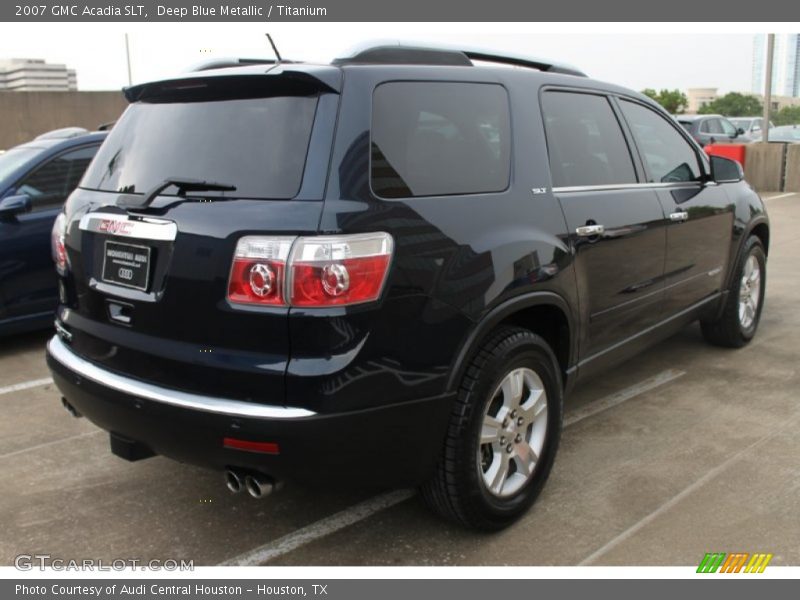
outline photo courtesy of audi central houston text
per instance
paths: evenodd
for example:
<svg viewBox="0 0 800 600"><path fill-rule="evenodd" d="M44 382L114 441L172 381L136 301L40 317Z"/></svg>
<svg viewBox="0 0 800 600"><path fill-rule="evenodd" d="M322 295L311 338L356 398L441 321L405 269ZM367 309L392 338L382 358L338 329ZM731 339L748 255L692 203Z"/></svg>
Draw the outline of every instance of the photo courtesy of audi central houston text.
<svg viewBox="0 0 800 600"><path fill-rule="evenodd" d="M124 92L130 105L113 128L53 227L53 253L59 274L59 307L46 358L66 406L109 432L112 452L133 461L157 454L223 471L228 488L260 497L294 478L314 483L368 479L377 486L421 486L423 498L436 513L475 529L505 528L527 510L545 485L558 449L565 399L578 377L601 370L699 318L708 342L737 348L756 334L764 291L770 225L762 202L731 158L706 157L684 129L650 99L589 78L573 67L518 57L400 46L368 46L326 65L217 63L171 79L132 86ZM480 60L529 67L514 70L474 65Z"/></svg>

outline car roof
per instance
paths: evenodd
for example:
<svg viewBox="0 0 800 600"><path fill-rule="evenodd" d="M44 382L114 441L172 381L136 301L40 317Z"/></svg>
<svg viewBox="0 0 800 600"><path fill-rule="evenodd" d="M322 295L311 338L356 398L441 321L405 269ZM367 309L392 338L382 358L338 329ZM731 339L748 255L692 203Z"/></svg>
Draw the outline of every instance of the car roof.
<svg viewBox="0 0 800 600"><path fill-rule="evenodd" d="M66 138L54 138L38 137L31 141L10 148L7 150L26 149L33 149L57 151L64 149L97 141L101 141L107 136L107 132L91 132Z"/></svg>
<svg viewBox="0 0 800 600"><path fill-rule="evenodd" d="M345 71L379 71L383 73L392 73L401 78L405 75L428 73L440 74L450 79L477 80L487 75L497 81L508 81L518 78L526 77L538 79L542 85L549 85L597 90L628 96L663 110L651 99L636 91L614 84L589 78L572 67L563 65L548 70L545 63L542 70L535 68L534 63L520 64L523 60L514 55L509 57L506 65L498 66L506 58L493 56L487 61L468 50L479 64L466 64L418 62L367 62L339 60L331 64L316 64L285 61L278 63L274 61L250 59L219 60L201 65L194 70L165 79L139 84L123 89L128 102L135 102L144 96L162 89L186 89L190 82L200 83L206 79L230 77L235 78L283 76L298 80L315 80L331 91L340 94ZM471 74L464 78L465 73Z"/></svg>
<svg viewBox="0 0 800 600"><path fill-rule="evenodd" d="M721 115L715 114L697 114L695 115L677 115L676 117L678 121L692 122L707 118L725 118Z"/></svg>

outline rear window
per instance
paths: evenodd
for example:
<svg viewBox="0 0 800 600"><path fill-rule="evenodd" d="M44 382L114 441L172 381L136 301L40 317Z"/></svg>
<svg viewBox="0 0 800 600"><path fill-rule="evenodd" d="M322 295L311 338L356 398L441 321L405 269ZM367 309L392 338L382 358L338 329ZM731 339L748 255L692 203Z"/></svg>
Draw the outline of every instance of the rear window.
<svg viewBox="0 0 800 600"><path fill-rule="evenodd" d="M236 186L236 191L226 193L238 198L283 199L294 197L300 189L318 96L277 96L272 97L190 102L133 103L115 125L80 184L85 188L126 193L144 193L166 179L175 178L197 179Z"/></svg>
<svg viewBox="0 0 800 600"><path fill-rule="evenodd" d="M506 90L498 84L431 82L390 82L376 88L373 101L371 159L371 183L374 193L385 198L391 198L500 192L508 187L510 172L510 128L509 103Z"/></svg>

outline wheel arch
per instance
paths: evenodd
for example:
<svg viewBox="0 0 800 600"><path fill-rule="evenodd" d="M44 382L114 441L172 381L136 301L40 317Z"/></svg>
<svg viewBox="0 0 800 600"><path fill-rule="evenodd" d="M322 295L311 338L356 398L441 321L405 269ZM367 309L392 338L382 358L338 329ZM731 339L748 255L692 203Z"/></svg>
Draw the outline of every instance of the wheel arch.
<svg viewBox="0 0 800 600"><path fill-rule="evenodd" d="M542 337L547 341L557 358L564 383L566 387L576 371L576 337L577 327L570 306L564 298L556 293L543 291L526 294L507 300L491 310L472 328L462 345L452 365L447 383L447 390L452 391L456 389L471 359L494 330L503 325L515 325L525 328Z"/></svg>
<svg viewBox="0 0 800 600"><path fill-rule="evenodd" d="M744 238L743 244L752 234L758 237L764 247L765 254L768 254L770 237L769 225L766 220L760 220L760 221L751 226Z"/></svg>
<svg viewBox="0 0 800 600"><path fill-rule="evenodd" d="M770 237L769 222L766 216L762 216L754 219L746 225L736 245L735 253L732 254L728 269L724 290L728 290L732 282L736 266L740 259L748 239L753 235L759 238L764 248L764 253L768 256Z"/></svg>

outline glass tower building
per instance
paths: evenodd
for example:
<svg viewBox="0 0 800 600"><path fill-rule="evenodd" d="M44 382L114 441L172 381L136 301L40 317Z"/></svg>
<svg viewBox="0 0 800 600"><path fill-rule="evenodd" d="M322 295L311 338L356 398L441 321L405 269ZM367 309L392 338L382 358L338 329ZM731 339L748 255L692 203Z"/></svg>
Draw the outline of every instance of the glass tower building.
<svg viewBox="0 0 800 600"><path fill-rule="evenodd" d="M772 81L772 94L778 96L800 97L800 34L775 34L775 42ZM765 88L765 73L767 37L765 33L754 36L753 47L752 82L752 92L763 95Z"/></svg>

